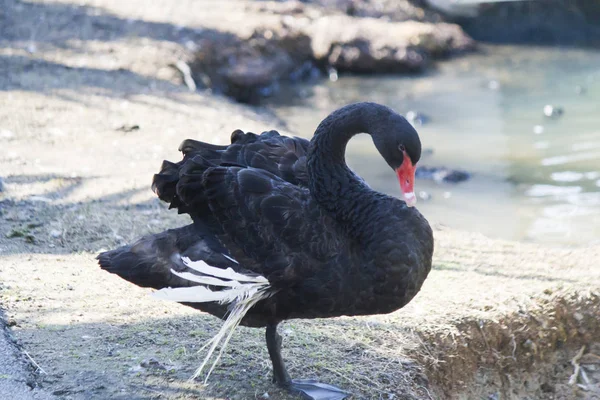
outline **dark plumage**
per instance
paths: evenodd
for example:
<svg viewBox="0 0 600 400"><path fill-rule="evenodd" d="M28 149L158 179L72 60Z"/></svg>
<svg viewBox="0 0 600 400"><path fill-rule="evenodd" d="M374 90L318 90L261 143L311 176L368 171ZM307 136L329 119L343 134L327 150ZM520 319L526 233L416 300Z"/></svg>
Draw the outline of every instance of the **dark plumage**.
<svg viewBox="0 0 600 400"><path fill-rule="evenodd" d="M257 327L267 326L267 342L273 364L275 381L282 386L299 391L314 399L329 398L321 395L323 387L316 384L304 390L305 382L291 381L283 366L276 327L279 322L293 318L317 318L388 313L403 307L416 295L430 270L433 250L433 237L429 224L418 211L401 200L372 190L346 166L344 156L346 145L353 135L363 132L371 134L375 145L389 165L396 171L410 165L414 180L414 166L420 158L421 145L417 132L405 119L386 107L372 103L359 103L340 108L321 122L312 140L285 137L272 130L259 135L234 131L229 146L217 146L191 140L182 142L183 160L177 163L164 162L160 172L154 177L153 188L158 196L180 212L189 214L194 221L192 225L141 238L136 244L99 254L100 267L138 285L156 288L192 286L196 284L173 274L170 270L194 272L181 261L181 255L221 268L232 267L236 272L267 277L270 297L261 300L247 312L241 324ZM209 303L185 303L222 318L227 311L227 304Z"/></svg>

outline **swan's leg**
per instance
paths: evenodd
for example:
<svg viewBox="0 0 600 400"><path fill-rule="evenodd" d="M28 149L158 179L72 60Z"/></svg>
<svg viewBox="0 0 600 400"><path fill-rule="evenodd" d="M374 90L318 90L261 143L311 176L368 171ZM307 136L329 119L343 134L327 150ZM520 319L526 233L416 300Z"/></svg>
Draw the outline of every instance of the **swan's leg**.
<svg viewBox="0 0 600 400"><path fill-rule="evenodd" d="M273 367L273 382L279 386L292 392L301 394L303 397L309 400L343 400L351 394L334 386L326 384L320 383L314 380L291 380L286 370L281 354L281 344L282 340L277 331L277 324L272 325L268 325L266 331L266 338L267 346Z"/></svg>
<svg viewBox="0 0 600 400"><path fill-rule="evenodd" d="M282 387L289 387L291 380L286 370L281 354L281 347L282 339L277 330L277 324L272 325L268 325L266 329L266 338L267 346L273 368L273 382Z"/></svg>

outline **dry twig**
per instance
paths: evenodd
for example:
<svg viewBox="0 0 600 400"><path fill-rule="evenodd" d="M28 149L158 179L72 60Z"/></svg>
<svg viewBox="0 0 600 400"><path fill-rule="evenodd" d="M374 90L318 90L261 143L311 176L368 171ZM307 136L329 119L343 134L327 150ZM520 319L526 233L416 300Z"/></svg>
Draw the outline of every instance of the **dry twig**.
<svg viewBox="0 0 600 400"><path fill-rule="evenodd" d="M47 375L46 371L42 368L37 363L28 353L27 351L23 350L23 352L34 366L36 367L36 373L38 370L42 373L46 375Z"/></svg>
<svg viewBox="0 0 600 400"><path fill-rule="evenodd" d="M571 376L569 380L569 384L574 386L577 382L578 377L580 373L580 366L579 361L583 355L585 350L585 346L582 346L582 347L578 353L571 359L571 364L572 364L574 368L574 372Z"/></svg>

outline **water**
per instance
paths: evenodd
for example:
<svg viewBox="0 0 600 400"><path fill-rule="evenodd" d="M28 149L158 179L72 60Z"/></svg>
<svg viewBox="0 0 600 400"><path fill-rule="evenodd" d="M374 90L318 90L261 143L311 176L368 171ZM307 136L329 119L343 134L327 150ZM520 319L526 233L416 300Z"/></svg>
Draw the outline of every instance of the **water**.
<svg viewBox="0 0 600 400"><path fill-rule="evenodd" d="M482 53L439 64L435 70L423 76L341 77L335 82L299 85L283 89L269 104L281 118L289 122L291 130L309 138L318 123L332 110L350 102L373 101L387 105L404 114L410 110L422 112L431 117L431 122L417 127L424 147L434 151L424 156L419 164L465 170L474 174L469 181L456 185L417 179L416 190L430 193L431 200L419 202L418 207L432 222L463 230L476 231L491 237L559 244L587 244L600 242L600 51L502 46L484 48ZM375 189L398 196L399 186L393 173L377 152L367 135L359 135L350 142L347 155L349 165ZM545 116L543 110L547 104L563 107L564 115L554 119Z"/></svg>

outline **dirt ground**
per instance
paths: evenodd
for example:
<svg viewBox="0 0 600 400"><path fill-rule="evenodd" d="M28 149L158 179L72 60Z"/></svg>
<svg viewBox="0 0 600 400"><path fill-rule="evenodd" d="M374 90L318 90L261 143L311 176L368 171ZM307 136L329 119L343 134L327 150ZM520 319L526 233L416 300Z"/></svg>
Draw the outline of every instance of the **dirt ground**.
<svg viewBox="0 0 600 400"><path fill-rule="evenodd" d="M268 111L234 104L209 92L188 92L173 64L184 57L197 30L229 26L243 20L239 1L143 1L31 2L0 0L0 176L5 184L0 196L0 302L22 358L25 351L35 362L31 378L43 392L60 399L291 399L270 383L270 366L262 330L240 328L207 385L187 381L203 357L196 350L218 330L218 320L182 306L153 300L149 293L98 269L94 258L98 251L128 243L143 234L185 224L188 218L167 210L150 191L149 184L163 159L178 160L177 145L187 137L223 144L235 128L254 131L283 127ZM479 235L437 227L434 269L417 298L403 310L384 316L289 322L280 327L284 338L284 354L293 377L318 378L348 389L359 399L600 399L600 247L566 249L492 240ZM0 380L24 379L3 373Z"/></svg>

